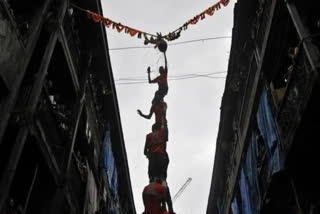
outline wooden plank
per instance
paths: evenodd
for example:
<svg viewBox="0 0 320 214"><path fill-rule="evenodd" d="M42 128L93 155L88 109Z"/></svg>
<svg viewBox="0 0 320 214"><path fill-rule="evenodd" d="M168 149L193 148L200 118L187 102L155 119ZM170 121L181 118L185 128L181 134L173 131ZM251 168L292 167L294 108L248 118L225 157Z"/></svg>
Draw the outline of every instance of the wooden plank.
<svg viewBox="0 0 320 214"><path fill-rule="evenodd" d="M56 43L58 34L56 33L58 32L55 32L51 34L48 44L44 53L44 55L38 71L37 73L37 77L35 80L30 97L29 101L28 102L28 108L27 112L31 112L33 114L36 109L39 97L40 97L44 82L51 59Z"/></svg>
<svg viewBox="0 0 320 214"><path fill-rule="evenodd" d="M68 42L66 37L65 32L62 26L63 25L60 25L59 30L60 32L59 37L62 44L63 48L69 69L73 82L73 84L75 91L78 96L80 95L80 86L77 74L80 72L76 70L71 53Z"/></svg>
<svg viewBox="0 0 320 214"><path fill-rule="evenodd" d="M37 124L36 126L38 130L39 131L35 130L36 128L33 129L34 134L37 139L37 142L43 155L44 159L47 163L47 165L53 176L55 182L58 186L62 183L61 172L50 146L49 145L47 141L45 133L42 128L42 126L37 120Z"/></svg>
<svg viewBox="0 0 320 214"><path fill-rule="evenodd" d="M31 196L35 181L37 177L38 173L39 165L37 164L35 168L35 171L33 176L32 181L30 185L29 189L25 203L24 207L23 212L22 214L25 214L27 210L29 202Z"/></svg>
<svg viewBox="0 0 320 214"><path fill-rule="evenodd" d="M72 160L72 156L77 135L78 131L78 129L81 117L83 111L84 103L86 102L82 101L80 104L80 107L78 112L76 121L75 126L75 128L73 130L73 135L71 144L70 149L68 153L68 158L66 168L66 176L68 176L71 162Z"/></svg>
<svg viewBox="0 0 320 214"><path fill-rule="evenodd" d="M10 154L10 157L8 161L9 164L6 167L4 171L3 176L0 183L0 193L1 191L0 200L0 210L2 210L4 206L10 190L19 161L28 135L28 127L24 127L19 130L19 131L12 150Z"/></svg>

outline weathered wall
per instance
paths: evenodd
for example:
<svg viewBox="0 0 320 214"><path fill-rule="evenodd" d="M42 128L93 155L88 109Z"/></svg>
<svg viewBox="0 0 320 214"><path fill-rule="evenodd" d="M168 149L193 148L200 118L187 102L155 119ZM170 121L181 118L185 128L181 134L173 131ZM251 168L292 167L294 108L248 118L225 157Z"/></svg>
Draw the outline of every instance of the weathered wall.
<svg viewBox="0 0 320 214"><path fill-rule="evenodd" d="M13 84L16 79L15 77L17 72L19 71L19 67L24 58L24 49L18 38L15 26L12 23L8 15L5 10L3 5L0 5L0 69L0 74L4 82L10 91L12 88Z"/></svg>

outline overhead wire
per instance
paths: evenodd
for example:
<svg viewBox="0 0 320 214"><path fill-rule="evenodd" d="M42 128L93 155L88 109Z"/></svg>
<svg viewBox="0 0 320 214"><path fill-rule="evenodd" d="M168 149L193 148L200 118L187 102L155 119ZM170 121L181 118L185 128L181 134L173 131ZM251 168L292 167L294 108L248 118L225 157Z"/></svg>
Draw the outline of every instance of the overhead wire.
<svg viewBox="0 0 320 214"><path fill-rule="evenodd" d="M215 77L209 76L215 74L213 73L209 74L191 74L174 76L168 77L168 80L179 80L202 77L216 79L223 79L226 77ZM190 43L213 40L222 39L229 39L233 37L229 36L220 36L218 37L211 37L198 39L190 40L168 44L168 46L172 46ZM146 83L147 79L137 78L123 78L115 81L118 82L123 80L130 81L132 82L124 82L116 83L117 85L132 84L141 84ZM116 50L141 49L149 49L153 47L147 46L134 46L132 47L131 47L110 48L109 51ZM88 10L86 10L77 6L78 5L70 4L74 7L83 12L88 12ZM158 58L157 65L159 61L159 59ZM221 73L226 73L224 72L220 72ZM179 30L178 28L176 31ZM220 73L218 72L216 72L216 73Z"/></svg>
<svg viewBox="0 0 320 214"><path fill-rule="evenodd" d="M221 77L211 76L207 74L192 74L192 76L185 76L187 75L178 76L174 78L168 78L168 80L173 81L189 79L192 79L201 77L213 79L225 79L225 77ZM140 84L144 84L148 83L148 81L145 77L145 79L138 79L122 78L122 80L126 80L128 82L121 82L121 80L116 80L116 85L125 85ZM218 73L223 73L221 72L215 72ZM227 72L222 72L225 73Z"/></svg>
<svg viewBox="0 0 320 214"><path fill-rule="evenodd" d="M116 85L124 85L139 84L146 84L149 82L147 81L141 81L139 82L130 82L116 83ZM225 77L209 77L212 79L225 79ZM191 78L191 77L190 78L178 79L174 79L170 81L180 80L189 79ZM194 77L192 78L196 78L198 77Z"/></svg>
<svg viewBox="0 0 320 214"><path fill-rule="evenodd" d="M184 44L198 42L202 42L211 40L226 39L230 39L233 37L229 36L220 36L218 37L211 37L198 39L190 40L168 44L168 46L172 46ZM138 49L155 48L151 46L130 46L128 47L110 48L109 47L109 51L122 50Z"/></svg>
<svg viewBox="0 0 320 214"><path fill-rule="evenodd" d="M194 76L186 77L171 79L167 79L170 80L176 80L191 79L201 77L209 78L216 79L223 79L226 77L213 77L205 75L196 75Z"/></svg>
<svg viewBox="0 0 320 214"><path fill-rule="evenodd" d="M171 79L178 78L191 77L198 76L207 77L211 77L212 75L219 74L227 73L227 71L218 71L220 72L215 72L199 74L195 74L191 73L191 74L173 75L171 75L167 78L170 80ZM130 80L148 80L144 77L140 76L138 77L129 77L119 78L115 81Z"/></svg>

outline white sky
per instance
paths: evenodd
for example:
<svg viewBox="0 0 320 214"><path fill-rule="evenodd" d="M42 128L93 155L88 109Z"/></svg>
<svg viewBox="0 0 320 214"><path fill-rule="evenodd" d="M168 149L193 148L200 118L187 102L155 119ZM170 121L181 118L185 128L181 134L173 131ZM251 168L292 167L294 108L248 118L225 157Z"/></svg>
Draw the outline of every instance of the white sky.
<svg viewBox="0 0 320 214"><path fill-rule="evenodd" d="M169 91L165 99L168 105L167 116L169 131L169 139L167 150L170 160L167 180L173 197L190 176L193 180L173 205L176 213L185 214L201 214L206 212L207 203L211 181L216 140L220 114L221 97L224 89L225 79L217 79L201 77L176 81L169 81ZM143 154L143 150L145 142L145 136L151 131L151 127L154 122L154 116L149 120L142 118L136 113L136 109L141 109L143 113L148 113L154 93L157 89L157 84L134 84L132 85L116 85L121 118L127 153L132 186L137 213L141 213L144 209L141 194L143 189L148 183L147 167L148 161ZM102 0L104 16L128 26L154 34L159 31L165 34L179 27L188 20L210 6L217 2L217 0L157 0L132 0L128 1L120 0ZM227 69L231 39L224 39L192 43L168 47L167 54L169 71L169 76L192 74L201 74L224 71ZM163 58L159 51L153 49L142 49L110 51L111 62L115 80L121 78L136 77L147 78L146 70L149 65L154 69L163 64ZM188 30L182 32L181 37L174 42L179 42L196 39L221 36L231 36L232 30L234 0L227 7L223 7L212 16L200 21L195 25L189 26ZM110 48L137 46L143 46L143 40L107 28L108 43ZM159 74L154 71L153 76ZM219 77L227 74L220 74Z"/></svg>

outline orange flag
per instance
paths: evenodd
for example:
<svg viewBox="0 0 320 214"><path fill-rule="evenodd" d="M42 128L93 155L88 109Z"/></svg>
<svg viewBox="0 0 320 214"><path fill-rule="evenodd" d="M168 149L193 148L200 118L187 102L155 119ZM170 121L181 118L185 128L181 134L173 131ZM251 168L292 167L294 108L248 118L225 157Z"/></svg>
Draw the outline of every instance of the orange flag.
<svg viewBox="0 0 320 214"><path fill-rule="evenodd" d="M222 6L226 6L225 7L229 4L230 0L221 0L221 3L224 5Z"/></svg>
<svg viewBox="0 0 320 214"><path fill-rule="evenodd" d="M130 28L129 27L128 32L131 36L135 36L139 31L140 33L140 31Z"/></svg>
<svg viewBox="0 0 320 214"><path fill-rule="evenodd" d="M188 21L188 24L195 24L199 21L200 15L198 15L196 16L192 19Z"/></svg>
<svg viewBox="0 0 320 214"><path fill-rule="evenodd" d="M212 16L213 15L215 11L215 7L213 6L211 7L206 10L205 11L206 14Z"/></svg>
<svg viewBox="0 0 320 214"><path fill-rule="evenodd" d="M100 22L102 20L102 16L96 13L92 12L88 10L86 11L91 15L92 19L96 22Z"/></svg>
<svg viewBox="0 0 320 214"><path fill-rule="evenodd" d="M105 26L109 28L111 25L112 24L114 23L110 20L111 19L105 18L103 20Z"/></svg>
<svg viewBox="0 0 320 214"><path fill-rule="evenodd" d="M121 32L124 28L123 24L122 26L121 23L115 23L116 28L118 32Z"/></svg>

